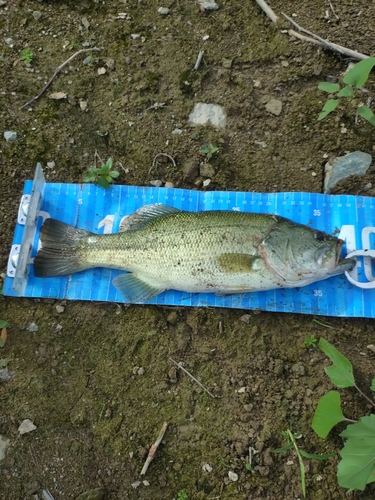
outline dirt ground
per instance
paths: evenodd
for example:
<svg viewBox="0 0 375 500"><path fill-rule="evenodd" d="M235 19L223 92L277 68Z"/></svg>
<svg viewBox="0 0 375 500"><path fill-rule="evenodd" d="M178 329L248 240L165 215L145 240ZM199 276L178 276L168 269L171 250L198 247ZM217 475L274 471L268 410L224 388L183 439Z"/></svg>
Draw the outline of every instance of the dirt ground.
<svg viewBox="0 0 375 500"><path fill-rule="evenodd" d="M10 380L0 382L0 434L11 441L4 459L0 461L0 499L42 499L47 488L55 499L166 499L170 500L229 499L302 499L297 457L292 451L277 455L270 451L286 443L280 432L289 429L303 433L298 446L311 453L336 452L342 443L339 425L324 442L311 429L312 416L320 396L332 387L324 372L326 357L317 349L304 345L305 338L324 336L352 361L359 384L367 394L373 375L375 354L365 347L374 342L375 326L373 320L320 318L329 327L316 323L311 316L217 309L193 309L7 298L0 296L0 318L9 322L8 340L0 352L0 358L7 361ZM353 108L349 102L323 122L316 120L326 96L316 89L318 82L341 77L349 59L293 38L281 31L291 27L285 20L275 27L253 0L218 0L219 10L202 12L196 0L113 0L97 1L8 0L0 3L0 179L1 229L0 268L4 275L24 181L33 177L36 162L41 162L49 182L81 182L97 152L103 160L112 157L121 174L118 183L147 186L154 179L191 189L205 189L198 171L202 143L214 143L221 149L210 162L215 172L208 190L270 191L322 191L325 161L355 149L374 154L374 128L362 121L355 125ZM296 14L295 20L304 27L332 41L367 54L375 54L375 12L373 1L269 0L276 13ZM347 498L336 482L338 456L322 462L306 460L307 498L321 500ZM228 125L221 131L208 127L193 129L186 122L193 105L198 101L220 103L228 113ZM83 53L66 66L40 100L20 111L20 107L37 95L59 65L81 48L101 48L100 52ZM341 391L347 416L354 419L370 412L365 400L350 389ZM167 432L145 477L139 477L145 458L164 421L168 422ZM338 185L336 192L360 194L373 176L373 167L369 174ZM214 400L169 360L178 360L216 396ZM174 157L177 168L162 162L150 171L154 156L162 151ZM374 499L374 484L363 491L349 494L352 499ZM29 418L38 429L19 437L18 426ZM273 98L283 103L280 115L269 113L265 106ZM34 55L29 65L19 53L28 46ZM192 71L200 50L206 51L199 71ZM5 142L3 131L17 131L17 140ZM253 450L252 471L246 468L250 446ZM68 94L60 101L49 98L56 91ZM38 325L37 333L25 330L33 322ZM168 15L158 14L158 7L169 7ZM230 480L229 471L238 475L238 481ZM374 91L374 76L366 87ZM365 193L375 197L374 187ZM180 135L171 134L178 127Z"/></svg>

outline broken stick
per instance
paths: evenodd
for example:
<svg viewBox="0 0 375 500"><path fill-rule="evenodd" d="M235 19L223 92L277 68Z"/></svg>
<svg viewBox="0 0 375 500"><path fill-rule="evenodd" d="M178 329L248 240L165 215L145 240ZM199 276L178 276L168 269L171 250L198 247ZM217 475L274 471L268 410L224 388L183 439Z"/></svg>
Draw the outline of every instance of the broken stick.
<svg viewBox="0 0 375 500"><path fill-rule="evenodd" d="M94 48L86 49L82 49L78 51L74 54L67 60L61 65L57 67L52 77L51 78L43 88L38 95L22 106L21 105L20 110L24 109L25 108L33 103L40 98L49 87L60 71L68 64L77 56L81 54L86 52L99 51L102 49L95 47Z"/></svg>
<svg viewBox="0 0 375 500"><path fill-rule="evenodd" d="M167 422L164 422L158 437L154 444L151 447L141 472L140 475L145 475L149 466L149 465L153 459L158 448L163 438L167 428L168 424Z"/></svg>

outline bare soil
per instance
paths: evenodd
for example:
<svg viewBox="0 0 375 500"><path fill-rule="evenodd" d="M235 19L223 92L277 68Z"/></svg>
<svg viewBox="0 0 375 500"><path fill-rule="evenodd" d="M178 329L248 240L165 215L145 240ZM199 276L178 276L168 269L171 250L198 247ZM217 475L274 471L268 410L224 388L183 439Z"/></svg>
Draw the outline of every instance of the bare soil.
<svg viewBox="0 0 375 500"><path fill-rule="evenodd" d="M311 420L320 396L332 387L323 371L328 361L318 349L305 347L305 338L324 336L352 360L358 382L367 394L374 374L374 353L366 347L374 342L375 329L373 320L321 318L329 327L324 327L309 316L219 309L192 309L6 298L0 296L0 318L9 321L8 338L0 357L7 360L11 380L0 383L0 434L12 442L0 464L0 500L41 499L46 488L57 499L183 499L184 489L188 499L302 499L298 462L295 453L275 454L270 450L283 445L282 430L302 431L301 448L311 453L337 451L342 443L340 426L323 442L311 430ZM1 271L5 271L24 180L32 178L37 161L42 163L48 182L81 182L97 151L102 159L113 158L122 184L147 185L155 179L192 189L204 189L197 168L203 157L198 152L203 143L214 143L221 149L210 162L215 171L208 189L270 192L287 190L322 192L325 161L348 151L374 152L374 130L365 122L354 123L355 107L349 102L323 122L316 120L326 96L316 89L318 82L341 77L349 61L341 56L293 38L280 31L291 26L283 20L277 28L253 1L219 0L220 10L202 13L196 0L159 2L152 0L59 1L9 0L0 9L0 141ZM296 14L297 23L329 40L367 54L375 54L375 5L367 0L317 1L271 0L276 13ZM336 484L338 456L323 462L306 460L307 498L321 500L346 498L345 491ZM193 129L186 122L195 102L212 102L223 105L228 114L228 126L220 131L207 127ZM37 95L59 65L80 49L99 46L88 65L82 63L89 54L81 54L62 70L45 94L25 110L19 108ZM347 417L355 419L372 411L363 399L349 388L341 392ZM165 420L168 430L144 479L139 476L148 451ZM338 186L336 192L359 194L373 178L373 169L364 177L354 177ZM216 396L214 400L169 360L178 360ZM161 151L174 157L177 167L161 162L150 171L154 156ZM28 417L38 429L19 437L17 428ZM279 116L269 113L264 106L273 98L283 102ZM350 494L353 499L374 499L375 488L373 484L364 491ZM28 46L35 56L28 65L19 53ZM17 131L17 140L7 143L2 135L5 130ZM191 70L201 49L206 51L199 71ZM252 471L246 469L249 446L254 449ZM67 98L55 101L49 97L53 92L66 92ZM25 329L33 321L40 327L34 334ZM170 7L169 15L158 14L158 7ZM238 475L238 482L228 479L230 470ZM366 88L374 92L373 75ZM183 129L180 135L171 134L175 128ZM156 102L166 105L149 110ZM147 480L134 489L133 482ZM374 187L365 193L375 197ZM55 306L64 305L62 314ZM201 469L207 463L212 471Z"/></svg>

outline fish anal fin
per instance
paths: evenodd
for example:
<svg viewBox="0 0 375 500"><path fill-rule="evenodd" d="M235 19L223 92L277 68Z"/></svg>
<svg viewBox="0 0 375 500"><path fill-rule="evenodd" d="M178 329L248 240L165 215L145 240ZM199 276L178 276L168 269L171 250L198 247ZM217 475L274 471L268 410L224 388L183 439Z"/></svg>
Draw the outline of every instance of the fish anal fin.
<svg viewBox="0 0 375 500"><path fill-rule="evenodd" d="M159 217L164 216L168 214L177 213L181 211L177 208L161 204L149 204L141 207L124 219L121 223L119 230L119 232L122 232L130 230L137 230L143 227L147 223Z"/></svg>
<svg viewBox="0 0 375 500"><path fill-rule="evenodd" d="M143 302L165 291L165 288L160 288L160 287L151 285L131 273L129 273L120 275L113 279L112 283L125 299L128 302L134 303L139 302Z"/></svg>
<svg viewBox="0 0 375 500"><path fill-rule="evenodd" d="M257 267L257 262L260 258L259 256L255 256L247 254L237 253L222 253L218 258L218 262L219 266L223 272L228 273L240 273L253 272Z"/></svg>

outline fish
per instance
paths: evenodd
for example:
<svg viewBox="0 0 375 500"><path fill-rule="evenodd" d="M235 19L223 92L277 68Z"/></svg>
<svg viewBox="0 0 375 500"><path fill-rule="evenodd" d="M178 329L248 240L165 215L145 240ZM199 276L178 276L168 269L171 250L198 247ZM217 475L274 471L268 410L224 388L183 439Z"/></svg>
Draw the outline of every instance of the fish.
<svg viewBox="0 0 375 500"><path fill-rule="evenodd" d="M41 246L33 262L35 276L40 278L67 275L98 267L113 268L128 271L111 281L127 302L140 303L169 289L192 293L215 293L219 295L241 294L247 292L300 287L349 271L355 267L355 260L339 258L344 241L321 231L277 215L234 211L211 211L191 212L160 204L144 205L127 218L117 234L96 234L47 217L41 229Z"/></svg>

